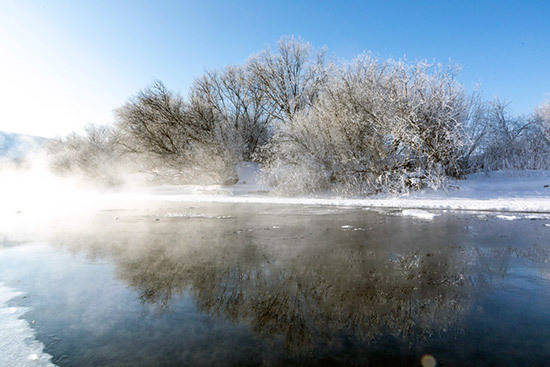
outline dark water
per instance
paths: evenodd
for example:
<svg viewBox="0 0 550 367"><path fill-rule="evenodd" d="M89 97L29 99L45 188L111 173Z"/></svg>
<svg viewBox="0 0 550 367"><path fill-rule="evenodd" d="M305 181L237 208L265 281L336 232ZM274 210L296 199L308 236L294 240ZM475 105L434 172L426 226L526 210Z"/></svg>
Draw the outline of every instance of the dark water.
<svg viewBox="0 0 550 367"><path fill-rule="evenodd" d="M483 218L470 214L443 213L432 221L377 213L360 209L243 205L201 205L129 211L104 211L78 226L60 221L49 231L37 230L32 242L14 243L14 233L0 234L5 238L0 248L0 281L27 294L11 301L14 305L31 307L24 317L31 325L57 366L400 366L419 366L422 355L431 354L441 366L550 366L550 230L537 220L506 221L492 217Z"/></svg>

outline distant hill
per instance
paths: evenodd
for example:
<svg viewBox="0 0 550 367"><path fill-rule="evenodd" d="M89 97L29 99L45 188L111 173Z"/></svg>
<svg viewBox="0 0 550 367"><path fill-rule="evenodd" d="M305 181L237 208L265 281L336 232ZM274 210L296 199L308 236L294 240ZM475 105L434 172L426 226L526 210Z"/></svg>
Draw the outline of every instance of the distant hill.
<svg viewBox="0 0 550 367"><path fill-rule="evenodd" d="M42 145L50 139L41 137L21 134L13 133L8 133L0 131L0 158L17 159L23 157L30 152L38 150Z"/></svg>

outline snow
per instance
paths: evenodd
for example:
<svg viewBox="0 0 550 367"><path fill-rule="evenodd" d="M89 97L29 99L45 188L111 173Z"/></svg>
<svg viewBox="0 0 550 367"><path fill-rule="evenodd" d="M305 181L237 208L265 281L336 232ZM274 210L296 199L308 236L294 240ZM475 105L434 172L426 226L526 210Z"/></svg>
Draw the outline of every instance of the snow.
<svg viewBox="0 0 550 367"><path fill-rule="evenodd" d="M550 214L533 214L531 215L527 215L524 217L525 219L536 220L550 220Z"/></svg>
<svg viewBox="0 0 550 367"><path fill-rule="evenodd" d="M406 216L410 216L426 220L432 220L436 215L437 214L433 213L423 210L417 209L404 209L406 210L402 210L401 215Z"/></svg>
<svg viewBox="0 0 550 367"><path fill-rule="evenodd" d="M455 180L450 182L450 187L446 192L442 191L426 190L412 194L411 197L418 198L444 198L467 199L505 199L509 200L514 199L537 198L550 199L550 187L544 187L550 184L550 171L522 170L524 171L508 170L506 171L498 171L487 173L477 173L469 175L465 180Z"/></svg>
<svg viewBox="0 0 550 367"><path fill-rule="evenodd" d="M137 199L182 202L211 202L230 203L303 205L381 207L428 210L433 209L537 213L550 213L550 187L544 187L550 184L550 171L501 171L488 174L478 173L470 175L465 179L450 182L448 190L424 190L404 195L379 195L375 197L349 198L331 197L330 195L303 197L284 197L271 195L266 187L261 186L257 178L258 167L252 163L242 164L239 171L240 180L235 186L159 186L152 191L128 193L126 198L133 200ZM411 211L411 215L425 219L433 218L432 214Z"/></svg>
<svg viewBox="0 0 550 367"><path fill-rule="evenodd" d="M343 225L339 227L342 228L340 229L347 231L365 231L366 229L361 227L357 227L350 225Z"/></svg>
<svg viewBox="0 0 550 367"><path fill-rule="evenodd" d="M496 218L507 220L515 220L520 219L520 217L512 215L497 215Z"/></svg>
<svg viewBox="0 0 550 367"><path fill-rule="evenodd" d="M268 192L268 188L260 183L259 176L260 169L258 164L253 162L240 162L236 168L239 180L235 185L161 185L154 188L153 191L163 195L177 195L181 194L194 195L206 195L229 196L259 194Z"/></svg>
<svg viewBox="0 0 550 367"><path fill-rule="evenodd" d="M202 214L191 214L181 213L175 212L177 213L168 213L162 216L170 218L174 218L203 219L229 219L233 218L233 217L229 215L225 215L213 216Z"/></svg>
<svg viewBox="0 0 550 367"><path fill-rule="evenodd" d="M460 210L497 212L502 215L517 215L521 212L524 219L541 219L550 220L550 186L550 171L507 171L470 175L464 180L451 181L447 190L424 190L406 195L381 195L370 197L342 198L328 194L312 196L296 197L276 196L259 182L259 168L255 163L245 162L238 165L239 181L233 186L213 185L206 186L190 185L166 185L151 187L135 187L119 191L96 191L83 189L75 182L57 179L48 174L46 168L33 170L25 173L10 171L4 172L0 177L4 191L0 189L0 228L13 225L22 226L21 217L35 218L37 226L49 218L70 216L81 220L95 210L129 205L134 206L141 202L170 202L272 204L323 206L323 212L347 207L384 208L401 209L393 213L426 220L435 218L434 210ZM161 215L165 217L206 218L200 213L180 211ZM220 217L210 219L230 219ZM512 218L499 218L505 221Z"/></svg>
<svg viewBox="0 0 550 367"><path fill-rule="evenodd" d="M7 303L14 298L23 294L0 283L0 366L13 367L25 367L29 366L50 367L56 366L50 362L51 356L43 351L44 345L34 338L34 333L28 322L20 317L27 311L27 308L21 307L8 307Z"/></svg>

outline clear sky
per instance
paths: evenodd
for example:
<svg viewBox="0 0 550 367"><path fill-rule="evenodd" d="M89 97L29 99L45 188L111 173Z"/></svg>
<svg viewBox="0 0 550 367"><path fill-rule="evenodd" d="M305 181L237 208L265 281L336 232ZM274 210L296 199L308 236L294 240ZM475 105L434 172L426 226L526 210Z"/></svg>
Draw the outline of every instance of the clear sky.
<svg viewBox="0 0 550 367"><path fill-rule="evenodd" d="M496 96L509 101L515 113L528 113L550 95L550 1L412 1L209 1L54 1L0 0L0 130L55 137L79 129L89 123L107 124L113 120L113 110L132 95L155 79L163 80L169 88L186 93L194 78L206 70L243 62L250 55L277 41L283 35L296 35L316 46L327 46L332 57L348 59L363 51L369 51L382 58L406 56L410 60L422 59L463 65L459 79L469 91L478 84L486 99Z"/></svg>

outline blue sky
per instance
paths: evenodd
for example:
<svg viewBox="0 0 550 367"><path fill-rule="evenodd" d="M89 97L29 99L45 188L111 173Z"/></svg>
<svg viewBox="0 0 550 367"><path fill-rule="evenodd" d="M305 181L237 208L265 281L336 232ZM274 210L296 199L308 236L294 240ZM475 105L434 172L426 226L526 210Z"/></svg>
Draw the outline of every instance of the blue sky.
<svg viewBox="0 0 550 367"><path fill-rule="evenodd" d="M112 111L132 95L155 79L161 79L172 89L185 93L195 77L206 70L243 62L250 55L276 42L282 35L296 35L316 46L326 46L334 58L348 59L365 50L383 58L397 58L405 56L410 60L423 59L445 63L457 63L463 67L458 79L471 91L477 84L486 98L498 97L510 101L512 110L517 113L528 113L550 95L550 1L237 1L50 1L0 0L0 102L3 111L0 120L0 130L50 136L65 134L89 123L108 123L113 120Z"/></svg>

